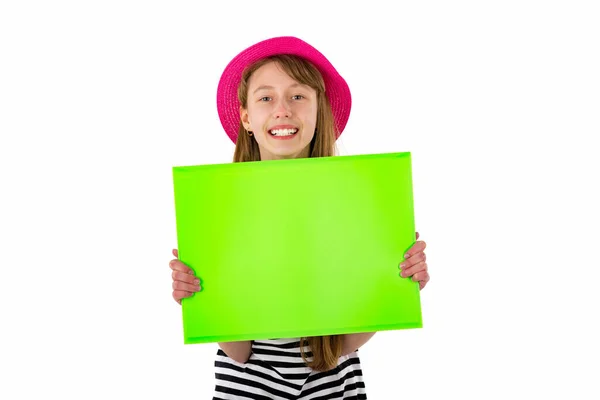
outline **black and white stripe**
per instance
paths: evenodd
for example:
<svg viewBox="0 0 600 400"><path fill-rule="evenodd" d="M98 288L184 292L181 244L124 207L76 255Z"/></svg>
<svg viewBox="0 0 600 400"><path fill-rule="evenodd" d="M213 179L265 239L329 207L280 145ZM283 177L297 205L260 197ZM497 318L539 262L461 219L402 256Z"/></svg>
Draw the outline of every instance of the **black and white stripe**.
<svg viewBox="0 0 600 400"><path fill-rule="evenodd" d="M299 339L274 339L253 341L251 358L245 363L239 363L231 359L219 348L215 364L216 387L213 400L247 399L260 400L315 400L338 399L355 400L367 398L358 354L354 352L340 358L336 368L325 372L316 372L307 367L301 355ZM312 356L307 345L304 350L309 360Z"/></svg>

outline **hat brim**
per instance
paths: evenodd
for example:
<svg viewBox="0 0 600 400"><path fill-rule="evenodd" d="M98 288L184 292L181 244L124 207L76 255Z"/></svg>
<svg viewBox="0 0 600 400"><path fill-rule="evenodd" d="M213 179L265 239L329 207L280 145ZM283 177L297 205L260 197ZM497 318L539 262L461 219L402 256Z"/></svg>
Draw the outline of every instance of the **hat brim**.
<svg viewBox="0 0 600 400"><path fill-rule="evenodd" d="M341 135L347 123L351 108L351 94L347 83L323 54L309 44L295 37L289 36L283 36L268 39L257 43L244 50L232 59L224 70L220 79L217 90L217 107L221 124L232 141L236 144L240 122L240 104L237 94L238 87L246 67L261 59L271 56L285 54L299 56L312 63L319 71L323 77L326 89L325 93L330 103L336 128L336 139Z"/></svg>

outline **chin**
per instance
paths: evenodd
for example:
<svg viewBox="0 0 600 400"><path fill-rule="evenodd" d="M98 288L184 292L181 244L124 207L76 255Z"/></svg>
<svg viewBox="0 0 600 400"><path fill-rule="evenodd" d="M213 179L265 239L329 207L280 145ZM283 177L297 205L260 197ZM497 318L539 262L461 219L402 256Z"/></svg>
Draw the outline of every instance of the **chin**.
<svg viewBox="0 0 600 400"><path fill-rule="evenodd" d="M297 148L293 149L273 149L271 150L271 154L278 157L285 158L292 158L296 157L296 155L303 153L303 152L305 148Z"/></svg>
<svg viewBox="0 0 600 400"><path fill-rule="evenodd" d="M273 153L275 156L283 158L295 158L296 155L301 153L301 151L296 151L298 152L289 152Z"/></svg>

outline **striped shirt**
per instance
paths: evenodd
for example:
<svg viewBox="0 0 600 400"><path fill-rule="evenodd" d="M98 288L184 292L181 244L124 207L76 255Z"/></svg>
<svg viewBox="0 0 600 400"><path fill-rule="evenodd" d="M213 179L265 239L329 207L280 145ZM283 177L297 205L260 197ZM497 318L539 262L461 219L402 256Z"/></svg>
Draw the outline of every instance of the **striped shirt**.
<svg viewBox="0 0 600 400"><path fill-rule="evenodd" d="M367 398L358 353L354 352L339 358L337 367L325 372L317 372L308 367L301 356L299 339L253 340L251 356L246 363L240 363L230 358L219 348L215 363L216 386L213 400L245 399L262 400L314 400L337 399L355 400ZM306 345L304 350L308 360L313 356Z"/></svg>

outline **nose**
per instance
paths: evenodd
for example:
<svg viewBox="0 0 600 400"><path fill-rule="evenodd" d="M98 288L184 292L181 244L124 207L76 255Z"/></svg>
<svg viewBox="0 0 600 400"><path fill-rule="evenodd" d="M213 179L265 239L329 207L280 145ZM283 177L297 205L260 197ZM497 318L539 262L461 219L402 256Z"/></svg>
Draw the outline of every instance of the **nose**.
<svg viewBox="0 0 600 400"><path fill-rule="evenodd" d="M277 103L274 110L274 117L277 118L290 118L291 116L291 108L289 104L286 100L287 99L282 99L277 102Z"/></svg>

